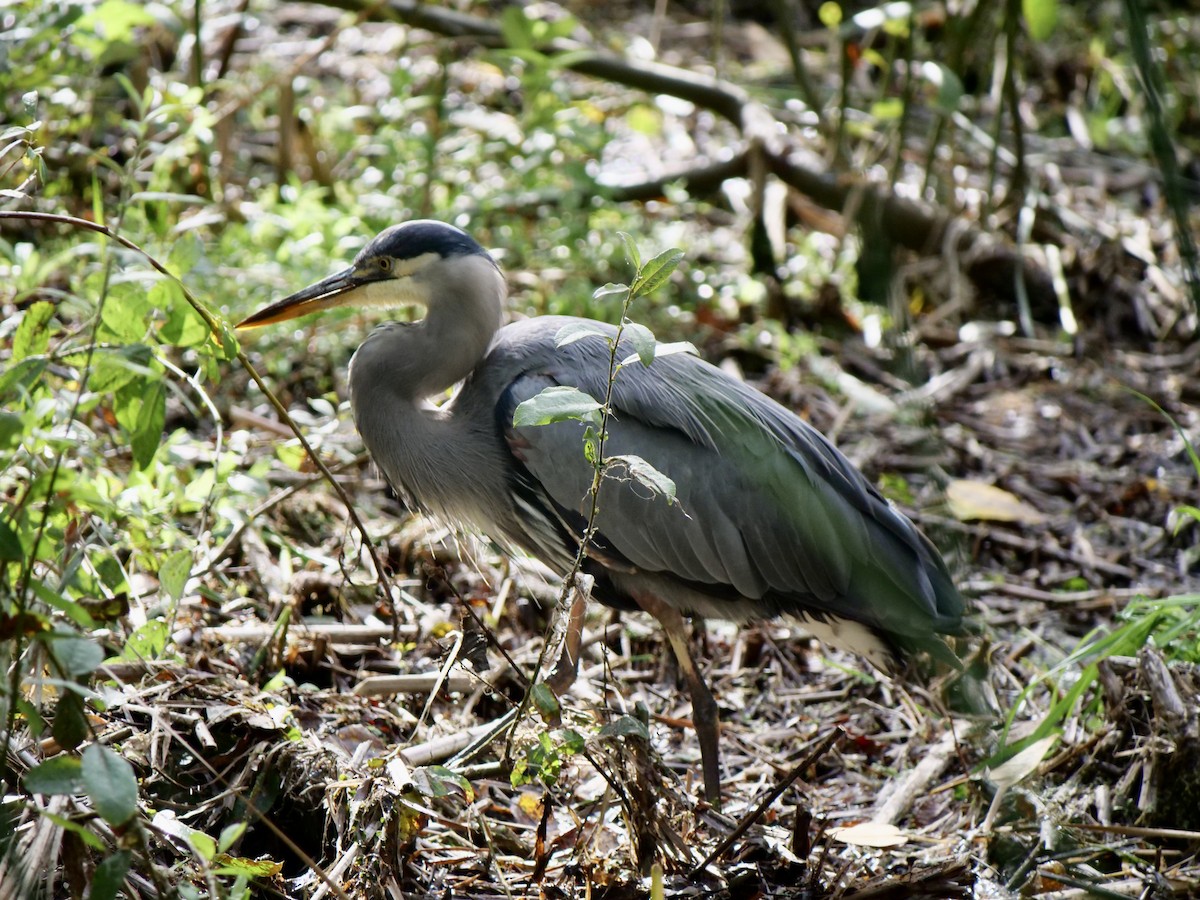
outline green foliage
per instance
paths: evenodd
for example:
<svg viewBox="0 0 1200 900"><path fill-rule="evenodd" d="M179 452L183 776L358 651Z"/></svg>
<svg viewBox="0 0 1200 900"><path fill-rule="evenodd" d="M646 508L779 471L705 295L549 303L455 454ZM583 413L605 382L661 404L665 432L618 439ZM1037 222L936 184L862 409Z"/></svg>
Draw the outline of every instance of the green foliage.
<svg viewBox="0 0 1200 900"><path fill-rule="evenodd" d="M1047 40L1055 30L1059 16L1057 0L1022 0L1021 7L1022 13L1032 38L1039 42Z"/></svg>
<svg viewBox="0 0 1200 900"><path fill-rule="evenodd" d="M517 427L543 425L572 420L583 422L587 427L583 433L584 455L596 471L592 487L593 513L589 533L594 526L595 503L601 482L605 477L626 477L649 489L654 494L674 504L676 491L674 482L641 457L630 455L605 457L603 452L611 406L612 386L623 367L637 361L647 367L659 356L695 349L684 343L659 345L650 329L629 319L628 314L633 302L654 292L666 283L683 258L683 251L672 248L643 263L634 239L625 232L618 235L635 272L630 284L608 284L595 291L595 299L621 298L620 324L613 337L587 323L571 323L560 329L556 336L557 346L562 347L584 338L599 337L608 344L610 361L607 396L602 402L575 388L561 385L545 388L538 395L520 403L514 412L513 424ZM635 353L618 361L619 348L626 339L634 347Z"/></svg>
<svg viewBox="0 0 1200 900"><path fill-rule="evenodd" d="M564 763L572 756L582 751L585 746L585 740L579 733L571 729L559 729L539 734L537 740L526 748L524 756L515 761L510 778L512 785L517 788L537 781L550 788L556 783Z"/></svg>
<svg viewBox="0 0 1200 900"><path fill-rule="evenodd" d="M1099 662L1112 656L1133 656L1151 640L1169 658L1193 664L1200 663L1200 595L1182 595L1160 599L1140 598L1128 604L1115 623L1094 628L1068 656L1026 687L1011 708L1005 724L1000 749L984 764L994 768L1028 747L1056 733L1060 724L1076 710L1084 714L1097 710L1102 699L1093 689L1099 676ZM1020 740L1008 743L1007 733L1035 689L1050 686L1053 699L1049 710L1035 729ZM1070 686L1063 692L1059 686L1065 683Z"/></svg>

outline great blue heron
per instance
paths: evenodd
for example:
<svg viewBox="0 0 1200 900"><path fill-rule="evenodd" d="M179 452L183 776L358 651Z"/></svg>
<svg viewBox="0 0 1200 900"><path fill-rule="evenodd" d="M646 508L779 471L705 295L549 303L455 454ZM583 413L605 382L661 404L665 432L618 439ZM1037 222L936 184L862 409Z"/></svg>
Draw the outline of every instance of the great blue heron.
<svg viewBox="0 0 1200 900"><path fill-rule="evenodd" d="M717 706L690 656L682 614L744 621L790 613L818 636L861 654L885 670L914 650L954 659L939 635L961 632L965 606L936 548L815 429L759 392L693 355L677 354L621 369L613 387L608 453L640 455L677 484L676 506L619 481L603 485L596 533L583 570L595 577L594 595L610 607L648 610L663 626L691 692L707 797L719 800ZM586 524L583 509L594 472L583 451L579 422L514 428L514 408L550 385L573 386L599 399L606 393L610 345L597 335L556 347L556 335L575 318L545 316L500 325L507 288L498 264L471 236L447 223L421 220L388 227L364 247L350 266L248 317L239 328L260 326L331 308L424 305L427 317L415 323L387 323L373 331L353 356L349 373L350 400L358 432L388 481L407 502L455 526L484 533L505 547L524 550L562 574L570 571ZM462 381L451 401L437 407L428 402ZM612 336L612 326L588 323Z"/></svg>

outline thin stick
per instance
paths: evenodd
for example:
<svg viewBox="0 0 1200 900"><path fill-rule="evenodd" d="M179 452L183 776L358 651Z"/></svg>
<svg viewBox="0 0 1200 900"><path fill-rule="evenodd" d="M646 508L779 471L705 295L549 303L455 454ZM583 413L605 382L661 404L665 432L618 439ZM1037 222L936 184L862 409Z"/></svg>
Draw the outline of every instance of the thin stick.
<svg viewBox="0 0 1200 900"><path fill-rule="evenodd" d="M823 756L845 733L838 727L832 730L805 759L791 770L760 802L754 809L742 819L734 830L697 866L688 875L688 880L693 880L705 869L718 858L760 818L774 801L807 769Z"/></svg>

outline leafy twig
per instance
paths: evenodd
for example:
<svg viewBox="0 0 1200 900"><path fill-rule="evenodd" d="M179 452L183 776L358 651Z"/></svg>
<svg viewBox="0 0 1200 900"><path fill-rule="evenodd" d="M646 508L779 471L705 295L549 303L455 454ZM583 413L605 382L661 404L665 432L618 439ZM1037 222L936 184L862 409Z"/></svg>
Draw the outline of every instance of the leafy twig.
<svg viewBox="0 0 1200 900"><path fill-rule="evenodd" d="M77 217L51 213L16 211L0 211L0 219L7 218L51 222L97 233L142 256L154 270L178 284L186 301L205 323L226 354L239 362L298 440L301 446L344 504L352 522L362 536L376 570L381 591L390 607L393 603L392 586L368 532L345 490L313 448L281 402L262 378L224 321L213 315L204 304L193 295L177 276L140 245L101 224ZM398 630L399 620L393 614L393 628Z"/></svg>

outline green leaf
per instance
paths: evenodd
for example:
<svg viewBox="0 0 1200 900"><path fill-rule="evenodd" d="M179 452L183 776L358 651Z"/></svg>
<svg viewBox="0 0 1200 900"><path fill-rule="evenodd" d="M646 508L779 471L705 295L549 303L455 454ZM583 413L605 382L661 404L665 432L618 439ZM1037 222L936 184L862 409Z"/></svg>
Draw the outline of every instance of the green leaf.
<svg viewBox="0 0 1200 900"><path fill-rule="evenodd" d="M629 289L628 285L622 284L616 284L610 282L595 290L593 294L593 299L600 300L612 296L626 294Z"/></svg>
<svg viewBox="0 0 1200 900"><path fill-rule="evenodd" d="M241 837L247 829L247 823L242 822L232 824L224 828L221 833L218 840L218 850L223 853L228 851Z"/></svg>
<svg viewBox="0 0 1200 900"><path fill-rule="evenodd" d="M657 359L681 353L687 353L692 355L699 356L697 348L690 341L675 341L677 342L658 343L655 348L655 358Z"/></svg>
<svg viewBox="0 0 1200 900"><path fill-rule="evenodd" d="M961 80L953 70L941 63L926 62L921 68L924 78L937 89L937 105L946 112L952 113L957 110L965 89Z"/></svg>
<svg viewBox="0 0 1200 900"><path fill-rule="evenodd" d="M531 690L531 701L544 720L549 721L557 719L561 712L558 700L549 686L544 683L538 682Z"/></svg>
<svg viewBox="0 0 1200 900"><path fill-rule="evenodd" d="M645 296L651 294L667 281L682 260L684 255L682 250L672 248L661 253L648 262L640 271L631 292L636 296Z"/></svg>
<svg viewBox="0 0 1200 900"><path fill-rule="evenodd" d="M103 661L104 653L101 647L92 639L72 637L60 638L52 635L49 643L52 654L65 677L74 679L90 676Z"/></svg>
<svg viewBox="0 0 1200 900"><path fill-rule="evenodd" d="M48 348L50 339L49 323L54 313L54 305L47 301L39 301L32 304L26 311L13 337L12 352L10 363L17 362L27 357L44 354Z"/></svg>
<svg viewBox="0 0 1200 900"><path fill-rule="evenodd" d="M74 750L88 738L89 734L83 699L76 691L63 691L54 712L51 733L58 745L67 750Z"/></svg>
<svg viewBox="0 0 1200 900"><path fill-rule="evenodd" d="M158 374L149 366L153 350L147 345L138 343L125 344L114 350L105 348L97 351L94 356L92 369L89 380L89 388L99 393L114 392L139 377L148 380L157 380Z"/></svg>
<svg viewBox="0 0 1200 900"><path fill-rule="evenodd" d="M903 113L904 105L901 98L885 98L875 102L871 105L870 114L876 120L882 122L899 120Z"/></svg>
<svg viewBox="0 0 1200 900"><path fill-rule="evenodd" d="M161 619L154 619L146 622L131 634L124 646L118 658L122 660L133 661L142 661L160 658L165 650L169 636L167 623Z"/></svg>
<svg viewBox="0 0 1200 900"><path fill-rule="evenodd" d="M842 21L843 15L841 7L838 3L827 0L827 2L822 3L818 10L818 16L821 23L830 29L834 29L838 27Z"/></svg>
<svg viewBox="0 0 1200 900"><path fill-rule="evenodd" d="M19 444L25 430L22 418L15 413L0 410L0 449L11 449Z"/></svg>
<svg viewBox="0 0 1200 900"><path fill-rule="evenodd" d="M635 241L631 235L625 232L621 231L618 236L622 243L627 257L636 272L641 270L642 264L640 252Z"/></svg>
<svg viewBox="0 0 1200 900"><path fill-rule="evenodd" d="M656 340L652 330L638 323L626 322L623 327L623 334L629 338L643 366L647 367L654 361L656 354Z"/></svg>
<svg viewBox="0 0 1200 900"><path fill-rule="evenodd" d="M157 293L162 296L155 302L158 307L166 310L167 317L160 331L160 336L166 341L178 347L192 347L204 343L209 338L210 330L199 314L186 299L181 285L173 280L163 280L151 292L152 296Z"/></svg>
<svg viewBox="0 0 1200 900"><path fill-rule="evenodd" d="M131 438L131 446L135 466L142 470L148 469L162 441L165 418L165 387L160 380L151 387L149 394L144 397Z"/></svg>
<svg viewBox="0 0 1200 900"><path fill-rule="evenodd" d="M533 49L535 40L531 20L523 7L516 5L505 7L501 17L500 22L501 34L508 49Z"/></svg>
<svg viewBox="0 0 1200 900"><path fill-rule="evenodd" d="M190 272L204 256L204 246L198 235L192 230L176 238L168 255L168 266L174 274L183 276Z"/></svg>
<svg viewBox="0 0 1200 900"><path fill-rule="evenodd" d="M226 854L219 854L216 858L217 868L213 869L215 875L232 875L251 878L271 878L279 874L283 867L281 863L268 859L259 860L240 857L233 857ZM238 896L232 890L228 896ZM241 896L249 896L248 893Z"/></svg>
<svg viewBox="0 0 1200 900"><path fill-rule="evenodd" d="M206 862L211 862L216 855L217 851L217 846L213 838L201 831L193 829L188 832L187 837L188 841L200 857Z"/></svg>
<svg viewBox="0 0 1200 900"><path fill-rule="evenodd" d="M17 384L28 388L38 381L48 365L48 360L43 357L34 357L25 359L13 365L6 365L0 375L0 395L7 395Z"/></svg>
<svg viewBox="0 0 1200 900"><path fill-rule="evenodd" d="M228 360L236 359L239 351L240 345L236 336L232 328L222 319L219 321L220 331L220 344L221 358Z"/></svg>
<svg viewBox="0 0 1200 900"><path fill-rule="evenodd" d="M627 110L625 117L627 126L633 131L652 136L657 136L662 133L663 115L659 109L648 104L635 104Z"/></svg>
<svg viewBox="0 0 1200 900"><path fill-rule="evenodd" d="M1031 37L1038 42L1044 41L1054 32L1058 19L1058 5L1057 0L1022 0L1022 13L1026 21Z"/></svg>
<svg viewBox="0 0 1200 900"><path fill-rule="evenodd" d="M190 575L193 558L192 552L187 550L180 550L170 555L161 565L158 572L158 576L161 591L173 602L177 602L182 596L188 579Z"/></svg>
<svg viewBox="0 0 1200 900"><path fill-rule="evenodd" d="M1200 524L1200 508L1189 505L1181 505L1174 508L1168 516L1168 525L1171 529L1172 535L1178 535L1187 522L1188 517Z"/></svg>
<svg viewBox="0 0 1200 900"><path fill-rule="evenodd" d="M412 772L412 781L418 792L424 796L435 798L448 796L456 792L460 793L470 802L474 801L475 795L469 781L462 775L444 766L417 767Z"/></svg>
<svg viewBox="0 0 1200 900"><path fill-rule="evenodd" d="M576 754L582 751L586 745L586 740L581 734L573 729L563 729L557 734L561 741L561 752L565 754Z"/></svg>
<svg viewBox="0 0 1200 900"><path fill-rule="evenodd" d="M139 343L147 334L154 309L150 293L140 284L117 283L110 287L109 295L104 304L101 313L102 322L121 343Z"/></svg>
<svg viewBox="0 0 1200 900"><path fill-rule="evenodd" d="M0 518L0 561L21 561L24 557L24 550L19 536L8 523Z"/></svg>
<svg viewBox="0 0 1200 900"><path fill-rule="evenodd" d="M93 743L82 753L82 776L88 794L101 817L112 826L125 825L137 812L137 782L132 766L107 747Z"/></svg>
<svg viewBox="0 0 1200 900"><path fill-rule="evenodd" d="M23 780L26 789L33 793L48 795L69 795L84 793L81 762L77 757L63 754L45 761L35 766L24 775Z"/></svg>
<svg viewBox="0 0 1200 900"><path fill-rule="evenodd" d="M77 27L79 31L102 34L106 42L123 42L135 40L134 28L141 26L151 26L155 24L154 15L139 4L123 0L105 0L92 11L79 20Z"/></svg>
<svg viewBox="0 0 1200 900"><path fill-rule="evenodd" d="M537 426L570 420L591 421L595 420L602 405L589 395L575 388L567 386L555 386L544 389L536 396L519 404L514 412L513 423L515 427Z"/></svg>
<svg viewBox="0 0 1200 900"><path fill-rule="evenodd" d="M634 716L626 715L602 727L599 733L601 737L618 737L633 736L646 741L650 741L650 735L646 724Z"/></svg>
<svg viewBox="0 0 1200 900"><path fill-rule="evenodd" d="M599 327L584 321L578 321L566 325L559 329L555 336L555 343L557 348L561 348L583 338L591 336L598 336L608 340L608 335Z"/></svg>
<svg viewBox="0 0 1200 900"><path fill-rule="evenodd" d="M103 852L108 849L105 843L93 832L89 826L66 817L43 811L42 815L50 822L60 829L70 832L78 836L85 845L99 852Z"/></svg>
<svg viewBox="0 0 1200 900"><path fill-rule="evenodd" d="M638 483L650 489L654 494L662 496L671 504L676 503L676 486L673 480L664 474L640 456L630 454L610 456L605 462L610 466L618 466L623 467L631 478Z"/></svg>
<svg viewBox="0 0 1200 900"><path fill-rule="evenodd" d="M114 900L122 887L131 864L131 851L123 850L114 853L103 860L95 869L90 887L89 900Z"/></svg>

